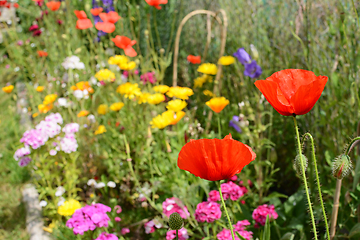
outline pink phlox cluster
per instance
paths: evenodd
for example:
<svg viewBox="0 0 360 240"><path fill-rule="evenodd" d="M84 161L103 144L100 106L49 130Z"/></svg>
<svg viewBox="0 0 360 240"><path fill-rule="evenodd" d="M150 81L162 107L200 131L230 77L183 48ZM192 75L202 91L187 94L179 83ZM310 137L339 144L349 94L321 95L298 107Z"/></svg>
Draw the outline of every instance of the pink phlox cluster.
<svg viewBox="0 0 360 240"><path fill-rule="evenodd" d="M36 127L36 129L41 131L45 134L50 138L52 138L59 134L61 131L61 126L56 123L57 122L49 121L41 121Z"/></svg>
<svg viewBox="0 0 360 240"><path fill-rule="evenodd" d="M116 235L104 232L103 232L94 240L118 240L118 237Z"/></svg>
<svg viewBox="0 0 360 240"><path fill-rule="evenodd" d="M255 227L258 227L258 224L260 224L264 226L266 222L266 218L269 214L269 219L272 220L274 220L278 218L278 214L276 213L274 205L269 205L265 204L259 206L254 210L252 214L252 218L256 221Z"/></svg>
<svg viewBox="0 0 360 240"><path fill-rule="evenodd" d="M220 204L215 202L203 202L198 204L196 209L195 212L195 219L199 222L206 222L210 223L221 218L221 213Z"/></svg>
<svg viewBox="0 0 360 240"><path fill-rule="evenodd" d="M171 198L167 198L162 204L163 209L163 213L168 217L170 217L171 214L175 212L179 213L182 218L187 219L190 215L186 206L184 206L180 200L177 198L173 197ZM180 207L181 205L183 207ZM180 206L179 205L180 203Z"/></svg>
<svg viewBox="0 0 360 240"><path fill-rule="evenodd" d="M67 124L63 127L62 132L64 132L66 134L71 134L75 133L79 131L79 124L77 123L70 123L68 124Z"/></svg>
<svg viewBox="0 0 360 240"><path fill-rule="evenodd" d="M60 113L53 113L49 114L46 118L45 116L45 121L47 121L54 122L59 124L63 124L63 119Z"/></svg>
<svg viewBox="0 0 360 240"><path fill-rule="evenodd" d="M66 222L66 226L73 229L74 234L76 235L78 234L83 235L86 231L90 230L92 231L98 227L108 227L108 223L110 219L106 213L111 211L111 208L105 205L99 203L95 203L97 204L88 205L80 209L76 210L70 219Z"/></svg>
<svg viewBox="0 0 360 240"><path fill-rule="evenodd" d="M146 82L151 82L149 83L154 84L156 82L155 73L153 72L148 72L143 74L140 76L140 80L144 83L142 84L146 84Z"/></svg>
<svg viewBox="0 0 360 240"><path fill-rule="evenodd" d="M235 228L233 228L236 240L240 240L238 236L237 236L235 232L238 232L241 236L247 240L251 240L253 239L252 234L253 236L253 232L245 230L246 226L250 225L250 222L247 220L241 220L243 221L239 221L234 225L232 226ZM223 229L220 233L217 234L217 238L220 240L232 240L231 230L227 229Z"/></svg>
<svg viewBox="0 0 360 240"><path fill-rule="evenodd" d="M40 130L36 129L30 129L32 130L27 130L23 135L23 136L20 140L20 142L24 143L25 146L30 146L34 149L36 149L44 145L48 139L48 135Z"/></svg>
<svg viewBox="0 0 360 240"><path fill-rule="evenodd" d="M30 157L22 157L19 162L18 165L21 167L23 167L29 164L32 160Z"/></svg>
<svg viewBox="0 0 360 240"><path fill-rule="evenodd" d="M178 230L178 239L180 240L184 240L189 238L189 236L186 229L184 228L180 228L182 229ZM172 231L168 231L166 235L166 240L171 240L176 238L176 230L170 230Z"/></svg>
<svg viewBox="0 0 360 240"><path fill-rule="evenodd" d="M244 191L244 187L240 187L240 186L230 181L230 182L225 183L221 184L221 189L223 196L224 200L226 200L229 198L234 201L238 200L241 197L245 194ZM246 188L245 189L246 191Z"/></svg>
<svg viewBox="0 0 360 240"><path fill-rule="evenodd" d="M249 221L247 220L241 220L243 221L239 221L234 225L233 226L234 230L237 231L242 231L246 229L246 225L247 226L251 225Z"/></svg>
<svg viewBox="0 0 360 240"><path fill-rule="evenodd" d="M207 201L209 201L216 202L221 200L219 191L215 190L213 190L209 192L209 196Z"/></svg>
<svg viewBox="0 0 360 240"><path fill-rule="evenodd" d="M60 149L66 153L69 153L77 151L78 145L77 141L74 134L66 134L60 141Z"/></svg>
<svg viewBox="0 0 360 240"><path fill-rule="evenodd" d="M14 159L17 161L21 158L25 156L30 154L31 152L29 147L27 146L25 146L25 147L17 149L14 155Z"/></svg>
<svg viewBox="0 0 360 240"><path fill-rule="evenodd" d="M153 233L155 231L155 227L157 228L161 228L162 226L162 224L156 220L154 219L144 224L145 229L145 233L148 234Z"/></svg>

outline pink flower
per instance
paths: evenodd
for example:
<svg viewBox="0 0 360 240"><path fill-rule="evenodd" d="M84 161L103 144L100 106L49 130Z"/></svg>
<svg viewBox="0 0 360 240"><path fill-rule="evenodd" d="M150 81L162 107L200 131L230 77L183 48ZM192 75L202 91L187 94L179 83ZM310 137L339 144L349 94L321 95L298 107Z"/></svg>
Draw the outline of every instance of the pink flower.
<svg viewBox="0 0 360 240"><path fill-rule="evenodd" d="M184 240L189 238L187 231L185 228L180 228L182 229L178 230L178 234L179 240ZM170 230L172 231L168 231L166 235L166 240L171 240L176 238L176 230Z"/></svg>
<svg viewBox="0 0 360 240"><path fill-rule="evenodd" d="M171 214L175 212L179 213L182 218L187 219L190 215L190 213L188 211L186 206L184 206L180 200L174 197L170 198L168 198L164 201L162 205L164 214L169 217L170 217Z"/></svg>
<svg viewBox="0 0 360 240"><path fill-rule="evenodd" d="M113 219L117 222L120 222L121 220L121 218L120 217L116 217Z"/></svg>
<svg viewBox="0 0 360 240"><path fill-rule="evenodd" d="M228 229L224 229L219 233L217 235L218 240L232 240L232 238L231 231ZM235 230L235 229L233 230L239 233L239 234L247 240L251 240L253 239L252 236L253 233L251 231L241 230ZM240 240L236 234L234 232L235 238L235 240ZM246 221L248 220L243 220Z"/></svg>
<svg viewBox="0 0 360 240"><path fill-rule="evenodd" d="M220 201L221 197L220 199L220 194L217 190L213 190L209 192L209 196L208 201L217 202L215 201Z"/></svg>
<svg viewBox="0 0 360 240"><path fill-rule="evenodd" d="M17 150L16 151L14 155L14 159L17 161L21 158L25 156L30 154L31 152L29 147L27 146L24 147Z"/></svg>
<svg viewBox="0 0 360 240"><path fill-rule="evenodd" d="M114 211L115 209L117 214L118 214L122 212L122 210L121 206L117 205L114 207Z"/></svg>
<svg viewBox="0 0 360 240"><path fill-rule="evenodd" d="M103 232L94 240L118 240L118 237L116 235L104 232Z"/></svg>
<svg viewBox="0 0 360 240"><path fill-rule="evenodd" d="M39 26L35 24L36 25L33 25L29 27L29 31L34 31L39 29Z"/></svg>
<svg viewBox="0 0 360 240"><path fill-rule="evenodd" d="M251 223L247 220L241 220L243 221L239 221L234 225L233 226L235 231L241 231L245 230L246 226L249 226L250 224Z"/></svg>
<svg viewBox="0 0 360 240"><path fill-rule="evenodd" d="M255 228L256 227L258 226L258 223L264 226L266 222L266 218L269 214L269 219L272 220L274 220L278 218L278 214L276 213L274 205L267 206L269 205L266 204L258 206L252 213L252 217L256 222Z"/></svg>
<svg viewBox="0 0 360 240"><path fill-rule="evenodd" d="M235 181L239 178L235 175L234 176L229 179L229 180L234 181Z"/></svg>
<svg viewBox="0 0 360 240"><path fill-rule="evenodd" d="M145 84L147 83L145 82L151 82L149 83L154 84L156 82L155 73L153 72L149 72L142 74L140 77L140 78L144 85Z"/></svg>
<svg viewBox="0 0 360 240"><path fill-rule="evenodd" d="M196 209L195 212L195 219L199 222L206 222L210 223L221 218L221 213L220 204L215 202L203 202L198 204Z"/></svg>
<svg viewBox="0 0 360 240"><path fill-rule="evenodd" d="M221 184L221 188L224 199L225 200L227 200L229 198L234 201L238 200L241 197L245 194L244 189L245 188L242 188L236 184L230 181L231 182ZM245 187L246 193L247 191Z"/></svg>
<svg viewBox="0 0 360 240"><path fill-rule="evenodd" d="M128 228L122 228L121 230L121 234L124 235L128 233L130 233L130 229Z"/></svg>
<svg viewBox="0 0 360 240"><path fill-rule="evenodd" d="M32 159L29 157L22 157L19 162L18 165L21 167L23 167L29 164Z"/></svg>

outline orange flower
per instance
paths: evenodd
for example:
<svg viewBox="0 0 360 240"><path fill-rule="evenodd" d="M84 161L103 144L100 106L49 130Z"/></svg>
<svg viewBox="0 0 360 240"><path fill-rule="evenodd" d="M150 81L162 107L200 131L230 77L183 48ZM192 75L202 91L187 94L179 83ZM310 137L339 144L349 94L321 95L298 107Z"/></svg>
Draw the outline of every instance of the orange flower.
<svg viewBox="0 0 360 240"><path fill-rule="evenodd" d="M71 86L71 89L75 91L75 90L79 90L83 91L86 90L90 93L93 93L94 91L92 87L90 86L89 82L85 81L81 81L81 82L76 83L76 86Z"/></svg>
<svg viewBox="0 0 360 240"><path fill-rule="evenodd" d="M79 10L74 10L74 12L77 18L80 19L87 19L87 17L86 13L82 10L81 11Z"/></svg>
<svg viewBox="0 0 360 240"><path fill-rule="evenodd" d="M77 117L83 117L88 115L89 113L89 111L85 110L80 111L77 115Z"/></svg>
<svg viewBox="0 0 360 240"><path fill-rule="evenodd" d="M256 155L249 146L233 139L230 134L223 139L206 139L192 140L183 146L179 154L177 164L180 169L188 171L198 177L211 181L223 180L228 179L236 174L240 173L243 168L256 158Z"/></svg>
<svg viewBox="0 0 360 240"><path fill-rule="evenodd" d="M180 112L176 112L174 115L174 117L170 124L170 125L174 125L178 123L185 115L185 112L183 111L178 111Z"/></svg>
<svg viewBox="0 0 360 240"><path fill-rule="evenodd" d="M39 104L38 107L39 112L42 113L46 113L52 109L53 108L53 104L49 104L47 105L43 104Z"/></svg>
<svg viewBox="0 0 360 240"><path fill-rule="evenodd" d="M193 64L200 64L201 62L201 56L188 55L187 57L187 61L188 61Z"/></svg>
<svg viewBox="0 0 360 240"><path fill-rule="evenodd" d="M40 86L36 87L36 89L37 92L42 92L43 91L45 87L43 86Z"/></svg>
<svg viewBox="0 0 360 240"><path fill-rule="evenodd" d="M13 85L10 85L2 88L3 92L7 93L11 93L13 91L14 87Z"/></svg>
<svg viewBox="0 0 360 240"><path fill-rule="evenodd" d="M37 53L39 57L47 57L48 55L48 53L46 51L38 50Z"/></svg>
<svg viewBox="0 0 360 240"><path fill-rule="evenodd" d="M78 19L76 23L76 28L79 29L83 30L86 29L93 27L93 25L90 19L88 19L86 13L83 11L75 10L74 12L76 16Z"/></svg>
<svg viewBox="0 0 360 240"><path fill-rule="evenodd" d="M104 9L100 7L98 8L94 8L90 10L91 14L95 16L98 16L103 10Z"/></svg>
<svg viewBox="0 0 360 240"><path fill-rule="evenodd" d="M98 22L97 24L96 22L95 28L98 30L100 30L107 33L111 33L115 31L115 24L110 22Z"/></svg>
<svg viewBox="0 0 360 240"><path fill-rule="evenodd" d="M215 97L206 102L206 105L210 107L214 112L219 113L229 104L229 100L228 100L224 97Z"/></svg>
<svg viewBox="0 0 360 240"><path fill-rule="evenodd" d="M56 11L60 8L61 4L61 2L54 1L50 1L46 3L46 6L52 11Z"/></svg>
<svg viewBox="0 0 360 240"><path fill-rule="evenodd" d="M116 37L112 39L116 46L124 50L126 56L133 57L137 56L137 55L136 51L131 47L136 44L136 40L131 40L130 38L123 36L121 36L117 35Z"/></svg>
<svg viewBox="0 0 360 240"><path fill-rule="evenodd" d="M158 5L163 4L167 4L168 2L168 0L144 0L151 6L153 6L158 9L160 9L162 8Z"/></svg>

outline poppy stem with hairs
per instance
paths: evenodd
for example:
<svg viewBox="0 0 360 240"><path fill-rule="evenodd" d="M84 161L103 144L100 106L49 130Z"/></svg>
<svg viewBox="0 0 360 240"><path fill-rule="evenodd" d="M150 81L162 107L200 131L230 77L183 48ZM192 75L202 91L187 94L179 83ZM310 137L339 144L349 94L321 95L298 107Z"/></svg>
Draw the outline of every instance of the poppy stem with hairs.
<svg viewBox="0 0 360 240"><path fill-rule="evenodd" d="M227 217L228 222L230 227L232 238L234 240L235 240L234 232L233 229L230 219L229 215L227 211L226 205L222 194L221 187L221 182L219 181L218 180L219 190L221 200L225 213Z"/></svg>
<svg viewBox="0 0 360 240"><path fill-rule="evenodd" d="M220 118L220 113L217 113L218 123L219 138L220 139L222 139L221 129Z"/></svg>
<svg viewBox="0 0 360 240"><path fill-rule="evenodd" d="M303 160L301 152L302 154L300 139L297 123L296 119L296 115L294 113L293 117L296 135L298 147L298 153L300 157L301 167L302 175L305 187L305 190L309 207L313 229L314 235L314 239L317 240L317 232L315 222L315 220L312 208L312 204L310 198L307 181L305 173L305 168L303 163L304 159Z"/></svg>

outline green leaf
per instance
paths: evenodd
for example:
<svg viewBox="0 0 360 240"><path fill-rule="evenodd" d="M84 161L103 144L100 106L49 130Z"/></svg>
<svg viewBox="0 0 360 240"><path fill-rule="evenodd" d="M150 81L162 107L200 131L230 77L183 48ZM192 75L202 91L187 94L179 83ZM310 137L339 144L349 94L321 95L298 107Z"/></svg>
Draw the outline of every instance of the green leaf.
<svg viewBox="0 0 360 240"><path fill-rule="evenodd" d="M352 237L358 236L359 235L360 237L360 223L357 223L350 231L349 235L350 239Z"/></svg>
<svg viewBox="0 0 360 240"><path fill-rule="evenodd" d="M277 192L272 192L271 194L266 197L265 197L263 201L266 202L273 198L287 198L289 197L285 195Z"/></svg>
<svg viewBox="0 0 360 240"><path fill-rule="evenodd" d="M266 222L264 228L264 230L262 240L270 240L270 234L271 236L270 228L270 224L269 215L267 215Z"/></svg>
<svg viewBox="0 0 360 240"><path fill-rule="evenodd" d="M239 232L235 231L235 233L240 239L241 240L247 240L242 236L241 236Z"/></svg>
<svg viewBox="0 0 360 240"><path fill-rule="evenodd" d="M295 236L293 233L289 232L285 233L287 234L284 234L280 240L293 240Z"/></svg>

